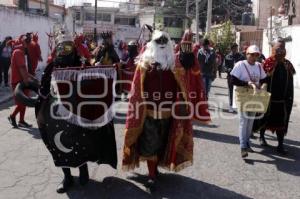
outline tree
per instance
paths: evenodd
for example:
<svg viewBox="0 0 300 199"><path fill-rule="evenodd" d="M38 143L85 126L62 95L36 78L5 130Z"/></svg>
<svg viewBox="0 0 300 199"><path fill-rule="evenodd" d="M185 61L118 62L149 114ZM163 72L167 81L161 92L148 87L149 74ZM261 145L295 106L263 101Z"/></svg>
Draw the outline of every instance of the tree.
<svg viewBox="0 0 300 199"><path fill-rule="evenodd" d="M221 53L226 55L231 46L235 41L235 31L234 31L232 22L229 20L224 23L213 29L207 36L216 46L218 48L219 48Z"/></svg>

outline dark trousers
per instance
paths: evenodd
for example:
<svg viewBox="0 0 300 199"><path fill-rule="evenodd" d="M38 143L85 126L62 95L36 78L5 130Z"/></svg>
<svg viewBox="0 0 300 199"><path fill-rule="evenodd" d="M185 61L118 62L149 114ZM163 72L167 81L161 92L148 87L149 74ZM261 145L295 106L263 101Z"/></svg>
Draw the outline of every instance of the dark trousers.
<svg viewBox="0 0 300 199"><path fill-rule="evenodd" d="M8 72L10 65L10 58L5 58L1 57L0 60L0 84L2 83L3 79L4 76L4 84L7 85L8 85ZM3 73L3 78L2 76Z"/></svg>
<svg viewBox="0 0 300 199"><path fill-rule="evenodd" d="M227 76L228 90L229 101L229 105L232 106L233 104L233 84L231 82L231 77L229 73Z"/></svg>

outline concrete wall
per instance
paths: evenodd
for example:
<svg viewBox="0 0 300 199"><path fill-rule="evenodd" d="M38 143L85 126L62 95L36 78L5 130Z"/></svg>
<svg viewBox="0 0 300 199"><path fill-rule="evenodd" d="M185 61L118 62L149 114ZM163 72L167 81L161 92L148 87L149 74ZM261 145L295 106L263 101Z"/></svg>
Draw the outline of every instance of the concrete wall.
<svg viewBox="0 0 300 199"><path fill-rule="evenodd" d="M45 32L49 33L52 29L54 22L48 18L40 16L26 15L21 11L16 10L3 7L0 7L0 25L1 29L0 34L0 40L2 41L5 37L9 35L15 38L24 33L29 32L38 32L39 36L39 41L41 48L44 61L43 63L40 63L40 65L45 65L49 53L48 44L48 37Z"/></svg>
<svg viewBox="0 0 300 199"><path fill-rule="evenodd" d="M267 28L268 24L268 19L270 16L270 8L271 6L275 8L275 15L279 14L278 13L278 9L280 6L282 1L280 0L252 0L253 4L253 12L256 18L259 18L257 26L262 29ZM295 0L296 10L296 16L293 21L293 24L300 24L300 0Z"/></svg>
<svg viewBox="0 0 300 199"><path fill-rule="evenodd" d="M270 16L270 8L271 6L275 8L275 15L277 15L277 12L279 7L281 3L281 0L253 0L253 12L255 15L255 19L259 18L258 21L256 21L258 27L264 29L262 28L267 28L268 24L268 19Z"/></svg>
<svg viewBox="0 0 300 199"><path fill-rule="evenodd" d="M286 34L291 36L292 37L292 41L286 43L287 55L287 59L289 59L291 61L295 68L297 73L295 77L295 86L296 88L300 88L300 58L299 53L300 39L299 34L300 36L300 25L296 25L292 26L284 27L283 30ZM267 35L267 31L265 30L263 36L264 34L263 43L263 52L266 56L267 58L270 54L270 47L268 43L268 39L266 35Z"/></svg>

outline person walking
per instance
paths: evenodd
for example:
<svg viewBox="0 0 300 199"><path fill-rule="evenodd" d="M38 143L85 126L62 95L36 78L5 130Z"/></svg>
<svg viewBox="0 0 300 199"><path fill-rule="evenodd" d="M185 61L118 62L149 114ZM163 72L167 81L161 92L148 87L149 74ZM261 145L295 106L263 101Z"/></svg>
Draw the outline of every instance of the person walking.
<svg viewBox="0 0 300 199"><path fill-rule="evenodd" d="M201 70L202 68L203 79L205 90L207 100L209 95L209 94L212 82L213 82L216 77L217 69L216 58L216 54L213 48L210 47L210 42L208 39L204 39L202 48L199 49L198 54L198 59L200 66Z"/></svg>
<svg viewBox="0 0 300 199"><path fill-rule="evenodd" d="M221 52L219 48L217 48L216 51L216 62L218 70L218 77L221 78L222 78L223 66L224 60L224 56Z"/></svg>
<svg viewBox="0 0 300 199"><path fill-rule="evenodd" d="M285 155L287 152L284 147L284 136L287 134L290 115L292 110L294 97L294 83L293 76L296 72L291 62L285 58L286 54L285 42L283 39L279 39L273 43L272 56L265 60L263 67L268 76L268 90L271 94L271 98L268 110L264 117L260 119L255 121L255 124L252 130L256 131L260 130L260 141L261 145L266 146L268 145L265 139L265 131L269 130L276 133L278 142L277 151L280 154Z"/></svg>
<svg viewBox="0 0 300 199"><path fill-rule="evenodd" d="M15 41L11 41L13 50L11 60L11 85L13 92L18 84L21 82L28 84L31 80L35 79L28 71L28 67L26 64L26 56L28 56L27 51L27 45L25 41L24 36L21 36L20 38ZM29 128L33 125L28 124L24 119L26 108L26 106L21 103L15 98L15 102L16 106L13 112L8 118L9 121L14 128L22 127ZM17 114L20 114L20 117L18 125L16 122L16 118ZM30 94L26 90L25 95L26 95Z"/></svg>
<svg viewBox="0 0 300 199"><path fill-rule="evenodd" d="M6 87L10 86L8 84L8 71L10 66L10 62L12 51L11 45L7 45L8 41L12 40L12 37L8 36L7 36L1 44L0 47L0 86L4 78L4 86ZM2 76L3 73L3 78Z"/></svg>
<svg viewBox="0 0 300 199"><path fill-rule="evenodd" d="M242 61L237 62L230 74L232 83L234 86L243 87L249 87L260 89L266 88L266 74L261 65L257 60L260 55L260 51L258 47L253 45L247 49L246 56L247 59ZM241 154L242 158L248 157L248 152L253 152L250 145L250 138L252 131L253 124L256 113L254 112L245 112L239 109L239 138L241 150Z"/></svg>
<svg viewBox="0 0 300 199"><path fill-rule="evenodd" d="M238 51L238 44L234 43L235 44L232 44L230 53L226 55L224 62L225 71L227 72L227 81L228 87L229 105L229 113L233 113L234 111L233 106L232 108L233 102L233 85L231 81L231 77L230 73L236 63L242 60L244 60L244 56L240 53Z"/></svg>

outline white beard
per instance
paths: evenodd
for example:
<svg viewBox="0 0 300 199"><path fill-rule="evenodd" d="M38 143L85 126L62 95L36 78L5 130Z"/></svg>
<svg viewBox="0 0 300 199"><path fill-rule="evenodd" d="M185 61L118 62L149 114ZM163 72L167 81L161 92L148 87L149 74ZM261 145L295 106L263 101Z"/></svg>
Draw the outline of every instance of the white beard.
<svg viewBox="0 0 300 199"><path fill-rule="evenodd" d="M164 45L160 45L155 42L155 41L151 41L147 44L146 49L142 55L140 57L138 61L141 66L143 67L147 67L149 64L157 62L158 63L161 65L161 69L164 70L173 70L175 66L175 56L172 45L170 41L166 44ZM164 46L164 48L161 48L161 46Z"/></svg>

